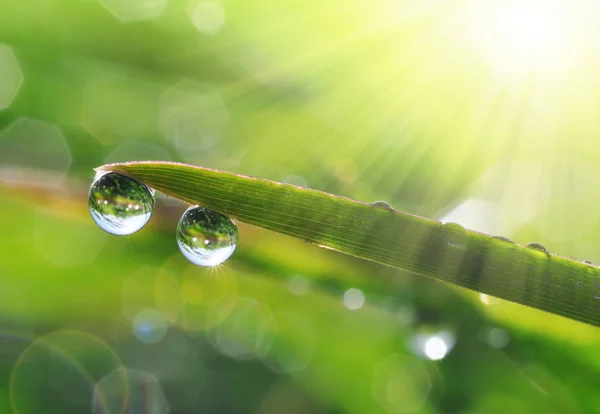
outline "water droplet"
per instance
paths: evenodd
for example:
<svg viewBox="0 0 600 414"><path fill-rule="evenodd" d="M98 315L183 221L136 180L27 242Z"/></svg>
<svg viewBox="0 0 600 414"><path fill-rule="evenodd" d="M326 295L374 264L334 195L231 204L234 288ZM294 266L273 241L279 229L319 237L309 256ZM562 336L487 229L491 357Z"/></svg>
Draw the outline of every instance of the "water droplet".
<svg viewBox="0 0 600 414"><path fill-rule="evenodd" d="M540 251L547 254L549 253L545 246L544 246L541 244L536 242L532 242L527 244L526 247L536 250Z"/></svg>
<svg viewBox="0 0 600 414"><path fill-rule="evenodd" d="M592 262L590 261L584 261L585 264L592 265Z"/></svg>
<svg viewBox="0 0 600 414"><path fill-rule="evenodd" d="M388 202L384 201L376 201L371 204L373 207L382 208L388 210L394 210L392 206Z"/></svg>
<svg viewBox="0 0 600 414"><path fill-rule="evenodd" d="M184 256L193 263L202 266L215 266L222 263L229 258L236 248L238 237L238 230L236 225L227 217L217 212L197 206L192 206L184 213L179 222L176 236L179 247Z"/></svg>
<svg viewBox="0 0 600 414"><path fill-rule="evenodd" d="M128 235L136 232L143 228L150 218L154 208L154 197L150 189L135 179L116 172L109 172L96 177L90 188L88 202L91 215L96 224L103 230L114 235Z"/></svg>
<svg viewBox="0 0 600 414"><path fill-rule="evenodd" d="M502 236L492 236L492 238L502 241L512 243L514 243L515 242L506 237Z"/></svg>
<svg viewBox="0 0 600 414"><path fill-rule="evenodd" d="M453 247L460 248L465 248L467 243L467 235L466 231L462 225L455 223L443 223L442 228L444 232L443 236L446 243Z"/></svg>

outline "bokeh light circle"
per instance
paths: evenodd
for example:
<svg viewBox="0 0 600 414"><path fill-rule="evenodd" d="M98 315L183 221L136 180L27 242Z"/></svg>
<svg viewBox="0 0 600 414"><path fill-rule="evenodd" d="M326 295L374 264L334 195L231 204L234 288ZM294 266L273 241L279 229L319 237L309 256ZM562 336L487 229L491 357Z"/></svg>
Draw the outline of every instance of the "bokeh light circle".
<svg viewBox="0 0 600 414"><path fill-rule="evenodd" d="M93 391L95 384L108 373L122 367L122 362L114 350L102 340L86 332L73 330L60 330L36 339L21 353L12 370L9 381L9 398L14 414L21 414L45 412L90 412L94 401ZM125 387L122 391L126 396L130 391ZM102 401L103 396L99 394L98 398ZM128 382L123 380L123 385Z"/></svg>

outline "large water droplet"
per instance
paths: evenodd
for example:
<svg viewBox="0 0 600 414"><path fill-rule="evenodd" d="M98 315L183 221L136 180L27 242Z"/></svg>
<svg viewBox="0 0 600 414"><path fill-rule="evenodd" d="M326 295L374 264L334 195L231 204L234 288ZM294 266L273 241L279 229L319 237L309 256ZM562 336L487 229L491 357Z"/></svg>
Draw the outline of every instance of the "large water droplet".
<svg viewBox="0 0 600 414"><path fill-rule="evenodd" d="M388 210L394 210L393 208L388 202L384 201L376 201L371 204L374 207L380 208Z"/></svg>
<svg viewBox="0 0 600 414"><path fill-rule="evenodd" d="M536 250L540 251L547 254L549 253L546 247L541 244L536 242L534 242L526 244L526 247Z"/></svg>
<svg viewBox="0 0 600 414"><path fill-rule="evenodd" d="M184 213L179 222L176 235L178 244L180 249L186 258L195 264L203 266L214 266L222 263L230 257L236 247L238 236L237 226L227 217L217 212L196 206L192 206Z"/></svg>
<svg viewBox="0 0 600 414"><path fill-rule="evenodd" d="M109 172L96 177L90 188L88 203L92 218L101 229L113 235L128 235L134 233L143 228L150 218L154 208L154 198L150 189L143 184L132 178L116 172Z"/></svg>

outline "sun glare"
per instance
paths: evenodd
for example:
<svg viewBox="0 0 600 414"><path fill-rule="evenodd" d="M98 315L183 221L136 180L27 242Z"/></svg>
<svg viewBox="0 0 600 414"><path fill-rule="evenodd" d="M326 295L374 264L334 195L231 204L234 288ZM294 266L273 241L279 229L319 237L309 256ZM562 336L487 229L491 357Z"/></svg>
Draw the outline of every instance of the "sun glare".
<svg viewBox="0 0 600 414"><path fill-rule="evenodd" d="M491 66L494 71L502 75L521 74L533 71L560 71L569 68L573 63L573 51L578 48L577 41L574 37L573 26L565 2L534 0L516 0L494 1L477 0L472 2L468 9L465 27L469 45Z"/></svg>

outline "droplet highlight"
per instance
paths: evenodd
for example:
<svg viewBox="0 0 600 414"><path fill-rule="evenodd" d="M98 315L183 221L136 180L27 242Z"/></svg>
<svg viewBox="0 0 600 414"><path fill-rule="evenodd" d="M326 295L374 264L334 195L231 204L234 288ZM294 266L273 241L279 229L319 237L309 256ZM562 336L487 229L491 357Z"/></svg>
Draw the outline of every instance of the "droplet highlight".
<svg viewBox="0 0 600 414"><path fill-rule="evenodd" d="M544 253L548 254L549 252L546 247L541 244L536 242L534 242L526 244L526 247L543 252Z"/></svg>
<svg viewBox="0 0 600 414"><path fill-rule="evenodd" d="M202 266L215 266L220 264L227 260L232 254L236 247L238 239L238 230L236 225L227 217L220 213L197 206L191 206L183 215L178 224L176 236L179 247L184 256L194 264Z"/></svg>
<svg viewBox="0 0 600 414"><path fill-rule="evenodd" d="M96 177L90 188L88 200L89 210L94 221L100 228L110 234L119 236L132 234L143 228L151 217L154 207L154 196L149 188L135 179L116 172L109 172Z"/></svg>

